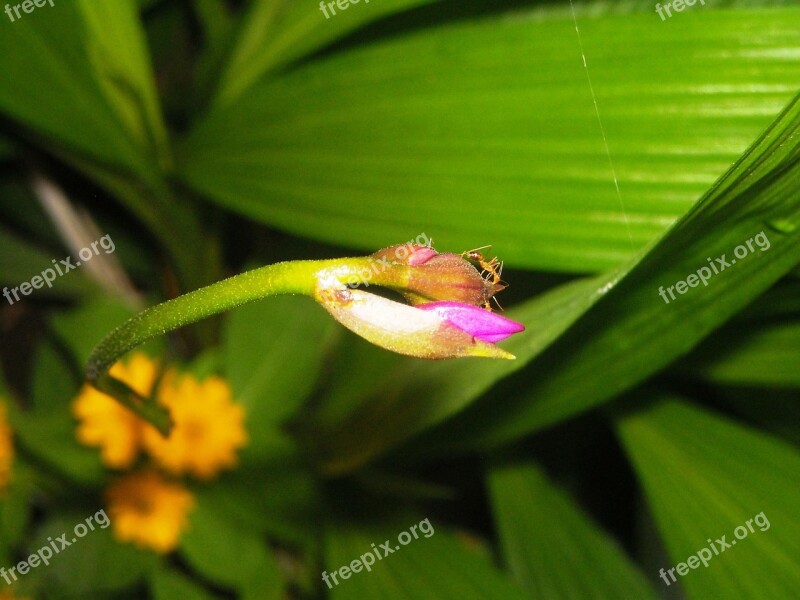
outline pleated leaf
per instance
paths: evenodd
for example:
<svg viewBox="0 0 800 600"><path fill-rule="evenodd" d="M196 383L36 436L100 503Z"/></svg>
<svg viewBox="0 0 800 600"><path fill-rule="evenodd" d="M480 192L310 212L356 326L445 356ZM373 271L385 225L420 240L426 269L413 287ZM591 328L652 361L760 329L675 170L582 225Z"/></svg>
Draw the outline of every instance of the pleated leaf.
<svg viewBox="0 0 800 600"><path fill-rule="evenodd" d="M457 537L429 518L428 525L416 531L418 536L415 540L409 531L411 526L419 526L421 519L394 520L383 525L368 525L363 522L330 526L325 532L325 569L328 574L337 573L336 580L329 576L330 586L322 586L333 600L363 600L367 598L381 598L387 600L437 600L502 598L506 600L521 600L527 597L507 577L496 569L476 544L463 537ZM367 572L363 566L343 579L340 574L341 567L350 568L354 560L365 557L370 552L374 565ZM401 545L397 538L405 532L408 536L406 545ZM388 541L391 555L380 547ZM380 560L374 555L379 552Z"/></svg>
<svg viewBox="0 0 800 600"><path fill-rule="evenodd" d="M151 178L153 149L163 144L165 134L158 109L153 80L134 1L124 0L112 3L80 1L62 2L51 7L48 3L12 23L6 23L0 41L0 70L13 84L0 87L0 111L32 132L59 147L70 150L102 164L123 167L147 180Z"/></svg>
<svg viewBox="0 0 800 600"><path fill-rule="evenodd" d="M189 530L181 538L181 554L200 575L218 585L245 593L260 589L260 597L264 600L277 600L283 597L283 581L276 562L267 550L266 541L254 532L238 526L225 517L225 513L216 510L206 497L201 497L200 503L191 513Z"/></svg>
<svg viewBox="0 0 800 600"><path fill-rule="evenodd" d="M550 482L538 464L495 467L488 476L494 517L497 524L504 557L516 580L533 598L558 598L563 600L595 598L627 600L633 598L644 600L657 598L652 588L639 570L626 556L616 542L587 516L566 493Z"/></svg>
<svg viewBox="0 0 800 600"><path fill-rule="evenodd" d="M723 334L710 339L691 354L679 366L680 370L711 381L725 384L793 388L800 388L800 322L793 321L785 323L774 323L746 329L739 327L727 329Z"/></svg>
<svg viewBox="0 0 800 600"><path fill-rule="evenodd" d="M694 568L682 567L686 574L675 571L676 584L667 572L665 581L655 572L651 577L664 588L681 585L690 600L711 598L732 599L793 598L800 587L800 570L796 567L800 549L800 456L797 449L765 434L675 399L658 397L653 405L618 420L617 426L620 438L642 483L645 495L673 564L663 566L665 571L689 560L690 556L706 548L709 559Z"/></svg>
<svg viewBox="0 0 800 600"><path fill-rule="evenodd" d="M217 105L225 105L233 102L268 72L327 44L368 22L415 6L429 4L437 0L382 0L371 3L367 0L348 0L342 3L343 9L334 2L332 8L326 5L324 12L317 0L273 0L269 2L252 2L248 13L243 17L242 25L226 65L221 75L216 101Z"/></svg>
<svg viewBox="0 0 800 600"><path fill-rule="evenodd" d="M616 266L659 235L688 210L793 96L800 82L795 40L800 8L717 10L708 5L664 24L649 7L646 13L579 12L581 35L621 193L618 197L572 19L563 2L509 15L493 15L433 27L350 49L267 79L199 123L182 148L180 177L211 201L272 226L314 239L372 250L424 230L444 247L463 249L491 243L509 266L584 272ZM351 6L351 14L373 7Z"/></svg>
<svg viewBox="0 0 800 600"><path fill-rule="evenodd" d="M167 166L169 161L166 131L162 116L144 33L141 26L136 2L129 1L99 2L92 0L78 0L78 6L86 28L85 43L88 60L107 100L126 130L133 136L138 147L159 159L163 166Z"/></svg>

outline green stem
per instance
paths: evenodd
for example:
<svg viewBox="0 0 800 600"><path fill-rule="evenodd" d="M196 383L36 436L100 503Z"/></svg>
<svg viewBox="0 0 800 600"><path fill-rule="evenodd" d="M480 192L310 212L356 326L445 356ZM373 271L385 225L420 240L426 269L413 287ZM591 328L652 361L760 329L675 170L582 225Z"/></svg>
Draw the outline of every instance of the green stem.
<svg viewBox="0 0 800 600"><path fill-rule="evenodd" d="M277 263L237 275L144 310L108 334L94 349L90 355L86 369L86 380L99 390L115 398L156 427L164 434L168 434L171 428L170 418L166 411L152 400L143 398L124 383L111 376L108 371L115 362L131 349L153 338L183 326L252 301L279 294L300 294L312 296L318 284L322 272L343 284L363 282L360 273L371 270L370 284L395 286L405 272L404 265L380 265L380 269L371 269L378 262L370 257L314 261L298 261Z"/></svg>

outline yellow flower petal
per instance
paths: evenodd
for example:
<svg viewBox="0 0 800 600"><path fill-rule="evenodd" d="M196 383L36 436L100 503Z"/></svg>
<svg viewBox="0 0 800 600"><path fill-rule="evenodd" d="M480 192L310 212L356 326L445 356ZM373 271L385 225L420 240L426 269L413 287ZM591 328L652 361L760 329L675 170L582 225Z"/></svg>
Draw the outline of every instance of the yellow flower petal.
<svg viewBox="0 0 800 600"><path fill-rule="evenodd" d="M73 403L73 414L80 421L75 435L81 443L87 446L100 448L102 461L108 467L121 469L131 466L136 459L141 448L144 423L141 419L112 398L98 391L91 386L85 385ZM157 373L157 364L144 354L136 353L126 362L118 362L109 370L112 375L126 383L141 395L149 396Z"/></svg>
<svg viewBox="0 0 800 600"><path fill-rule="evenodd" d="M194 505L194 498L189 491L177 483L168 481L154 471L145 471L127 476L113 484L105 493L114 537L120 541L128 543L163 554L169 553L177 547L182 533L188 527L188 514Z"/></svg>
<svg viewBox="0 0 800 600"><path fill-rule="evenodd" d="M12 592L8 590L3 590L5 591L0 591L0 600L31 600L27 597L15 596Z"/></svg>
<svg viewBox="0 0 800 600"><path fill-rule="evenodd" d="M209 377L201 382L190 375L182 375L173 371L165 375L157 395L160 403L170 411L174 424L173 432L166 439L152 427L146 427L144 434L144 444L147 451L163 469L175 475L190 474L202 479L210 479L223 470L235 466L237 459L237 450L247 444L247 435L244 428L244 409L233 401L231 390L226 381L218 377Z"/></svg>
<svg viewBox="0 0 800 600"><path fill-rule="evenodd" d="M4 492L11 478L11 471L14 453L12 434L11 429L6 420L6 407L0 399L0 495Z"/></svg>

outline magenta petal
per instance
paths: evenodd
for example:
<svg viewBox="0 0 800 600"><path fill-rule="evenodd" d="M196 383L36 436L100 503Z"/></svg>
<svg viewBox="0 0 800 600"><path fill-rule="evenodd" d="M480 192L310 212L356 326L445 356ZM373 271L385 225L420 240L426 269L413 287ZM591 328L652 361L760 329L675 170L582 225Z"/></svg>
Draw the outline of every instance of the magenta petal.
<svg viewBox="0 0 800 600"><path fill-rule="evenodd" d="M416 305L416 308L433 312L438 316L482 341L490 343L495 343L524 330L524 325L483 308L454 301L440 301Z"/></svg>

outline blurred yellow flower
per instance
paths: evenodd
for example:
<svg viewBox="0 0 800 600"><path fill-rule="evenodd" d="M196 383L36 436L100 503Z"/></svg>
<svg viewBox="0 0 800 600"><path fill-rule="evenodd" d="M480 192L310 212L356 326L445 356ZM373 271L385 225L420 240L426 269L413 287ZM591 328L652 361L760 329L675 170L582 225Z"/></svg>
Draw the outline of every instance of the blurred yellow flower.
<svg viewBox="0 0 800 600"><path fill-rule="evenodd" d="M102 462L108 467L121 469L131 466L136 459L141 448L144 423L140 418L112 398L98 391L91 386L85 385L73 404L73 414L79 421L76 435L79 441L86 446L100 447ZM111 375L123 381L142 396L149 396L157 374L157 364L144 353L135 353L127 361L115 363L110 371Z"/></svg>
<svg viewBox="0 0 800 600"><path fill-rule="evenodd" d="M77 438L82 444L100 448L103 463L108 467L122 469L132 466L143 448L163 470L175 475L190 474L202 479L210 479L224 469L236 466L237 450L247 443L247 435L244 428L244 409L233 401L230 387L224 379L213 376L200 381L190 375L172 370L166 373L155 391L156 400L170 411L174 426L169 438L165 438L154 428L113 399L88 385L83 388L73 404L73 412L78 421ZM125 382L143 396L151 396L158 369L157 363L142 353L136 353L125 362L116 363L110 371L113 376Z"/></svg>
<svg viewBox="0 0 800 600"><path fill-rule="evenodd" d="M0 400L0 493L4 492L11 478L11 470L13 459L13 447L12 432L6 420L6 407L2 400Z"/></svg>
<svg viewBox="0 0 800 600"><path fill-rule="evenodd" d="M192 376L171 371L165 375L158 391L158 401L170 411L174 424L174 429L168 438L164 438L152 426L147 426L144 433L144 444L147 451L164 470L176 475L188 473L202 479L210 479L224 469L235 466L237 459L236 451L247 443L247 435L243 426L244 411L241 406L233 402L231 390L227 382L219 377L213 376L199 381Z"/></svg>
<svg viewBox="0 0 800 600"><path fill-rule="evenodd" d="M169 553L177 547L181 534L188 526L188 514L194 505L194 497L188 490L179 484L165 479L155 471L143 471L122 478L106 490L106 499L114 537L120 541L131 543L141 548L150 549L162 554Z"/></svg>
<svg viewBox="0 0 800 600"><path fill-rule="evenodd" d="M0 591L0 600L30 600L26 597L15 596L9 589L4 591Z"/></svg>

